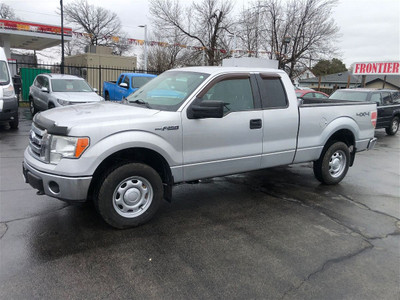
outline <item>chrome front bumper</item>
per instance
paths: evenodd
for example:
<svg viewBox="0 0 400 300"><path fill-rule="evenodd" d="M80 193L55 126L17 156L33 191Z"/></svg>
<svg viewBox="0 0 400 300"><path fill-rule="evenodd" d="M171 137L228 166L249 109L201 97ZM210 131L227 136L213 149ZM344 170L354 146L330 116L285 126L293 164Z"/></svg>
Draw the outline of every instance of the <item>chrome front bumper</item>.
<svg viewBox="0 0 400 300"><path fill-rule="evenodd" d="M26 183L30 184L33 188L37 189L39 194L45 194L51 197L57 198L61 200L75 201L79 202L86 201L90 184L92 179L92 176L82 177L66 177L42 172L35 169L24 161L22 165L24 178Z"/></svg>

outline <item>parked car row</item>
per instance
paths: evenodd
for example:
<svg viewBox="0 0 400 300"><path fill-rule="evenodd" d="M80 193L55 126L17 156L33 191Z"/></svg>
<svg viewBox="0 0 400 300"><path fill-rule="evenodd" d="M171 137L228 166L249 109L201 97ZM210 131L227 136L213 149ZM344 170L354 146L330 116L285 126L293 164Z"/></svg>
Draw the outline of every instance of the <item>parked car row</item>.
<svg viewBox="0 0 400 300"><path fill-rule="evenodd" d="M76 76L47 73L37 75L30 89L29 94L29 104L32 115L36 114L37 112L46 110L51 108L86 103L91 103L106 100L121 100L129 95L145 84L156 76L151 74L133 73L122 73L119 77L118 81L114 82L105 81L103 91L104 98L97 94L97 90L92 88L83 78Z"/></svg>

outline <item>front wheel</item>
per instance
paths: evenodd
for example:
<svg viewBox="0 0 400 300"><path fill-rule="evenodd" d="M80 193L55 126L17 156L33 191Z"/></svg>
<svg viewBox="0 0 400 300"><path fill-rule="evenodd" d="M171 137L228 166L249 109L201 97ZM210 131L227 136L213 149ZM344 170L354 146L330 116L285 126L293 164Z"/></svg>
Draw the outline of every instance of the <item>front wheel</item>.
<svg viewBox="0 0 400 300"><path fill-rule="evenodd" d="M105 176L99 190L98 195L95 199L97 209L104 220L110 225L116 228L120 229L138 226L150 220L158 209L161 203L163 195L163 188L162 181L158 173L152 168L147 165L139 163L126 163L110 170Z"/></svg>
<svg viewBox="0 0 400 300"><path fill-rule="evenodd" d="M317 179L324 184L331 185L337 184L344 178L347 173L349 167L350 159L350 153L348 147L345 143L341 142L334 142L324 150L321 156L318 160L314 162L313 166L314 174Z"/></svg>
<svg viewBox="0 0 400 300"><path fill-rule="evenodd" d="M38 111L34 103L34 101L31 97L29 100L29 105L30 111L33 117Z"/></svg>
<svg viewBox="0 0 400 300"><path fill-rule="evenodd" d="M395 135L397 132L399 128L399 117L394 117L391 122L389 127L384 129L388 135Z"/></svg>

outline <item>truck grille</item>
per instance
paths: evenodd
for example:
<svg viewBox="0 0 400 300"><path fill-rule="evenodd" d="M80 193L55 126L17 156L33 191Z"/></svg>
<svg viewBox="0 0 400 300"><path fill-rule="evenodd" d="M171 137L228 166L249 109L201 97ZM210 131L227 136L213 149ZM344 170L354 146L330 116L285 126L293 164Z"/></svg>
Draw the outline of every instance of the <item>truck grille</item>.
<svg viewBox="0 0 400 300"><path fill-rule="evenodd" d="M42 141L43 137L46 132L45 130L42 130L37 127L32 122L32 126L30 131L29 140L30 140L29 144L31 151L31 153L39 159L44 160L44 156L43 158L41 158L42 148Z"/></svg>

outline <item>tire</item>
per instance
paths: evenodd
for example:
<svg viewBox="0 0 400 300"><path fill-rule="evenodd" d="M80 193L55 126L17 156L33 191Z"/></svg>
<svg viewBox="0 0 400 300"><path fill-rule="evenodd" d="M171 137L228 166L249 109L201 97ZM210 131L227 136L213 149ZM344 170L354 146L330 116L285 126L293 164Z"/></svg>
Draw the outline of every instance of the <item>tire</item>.
<svg viewBox="0 0 400 300"><path fill-rule="evenodd" d="M29 98L29 105L30 111L33 117L38 111L37 109L32 98Z"/></svg>
<svg viewBox="0 0 400 300"><path fill-rule="evenodd" d="M147 165L140 163L125 163L110 170L106 173L101 182L97 194L94 198L96 208L106 223L116 228L121 229L138 226L145 223L151 219L158 209L162 201L163 195L163 186L162 181L158 173L152 168Z"/></svg>
<svg viewBox="0 0 400 300"><path fill-rule="evenodd" d="M108 92L105 92L105 100L108 101L110 100L110 97Z"/></svg>
<svg viewBox="0 0 400 300"><path fill-rule="evenodd" d="M389 127L385 128L386 133L389 135L395 135L397 132L399 128L399 116L398 118L397 116L392 119Z"/></svg>
<svg viewBox="0 0 400 300"><path fill-rule="evenodd" d="M342 142L334 141L326 147L318 160L314 161L313 168L314 174L317 180L324 184L331 185L338 184L346 175L348 171L350 162L350 153L347 145Z"/></svg>
<svg viewBox="0 0 400 300"><path fill-rule="evenodd" d="M19 118L17 114L13 121L10 121L9 124L11 129L18 129L19 123Z"/></svg>

